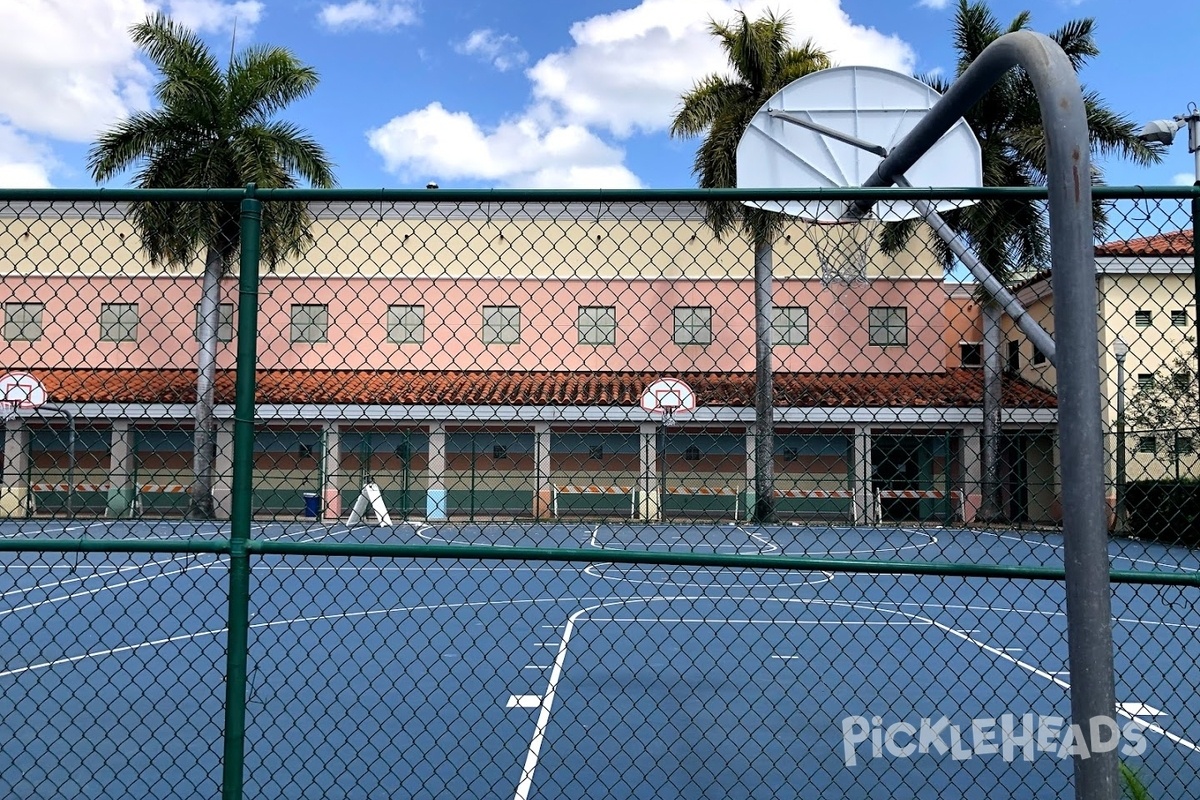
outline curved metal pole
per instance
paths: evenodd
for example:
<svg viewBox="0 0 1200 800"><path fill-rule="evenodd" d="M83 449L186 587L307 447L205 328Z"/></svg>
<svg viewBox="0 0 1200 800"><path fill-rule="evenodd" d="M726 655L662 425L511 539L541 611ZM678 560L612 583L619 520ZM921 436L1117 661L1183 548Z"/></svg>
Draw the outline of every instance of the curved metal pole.
<svg viewBox="0 0 1200 800"><path fill-rule="evenodd" d="M1102 468L1104 462L1097 329L1097 297L1094 271L1089 132L1080 84L1068 58L1050 38L1025 30L1004 35L989 45L863 185L880 187L893 185L940 137L1012 67L1022 66L1037 92L1047 143L1047 169L1057 365L1066 595L1072 719L1081 729L1090 757L1074 756L1075 795L1078 800L1115 800L1119 789L1116 751L1095 752L1093 720L1115 716L1111 603L1107 546L1107 515Z"/></svg>

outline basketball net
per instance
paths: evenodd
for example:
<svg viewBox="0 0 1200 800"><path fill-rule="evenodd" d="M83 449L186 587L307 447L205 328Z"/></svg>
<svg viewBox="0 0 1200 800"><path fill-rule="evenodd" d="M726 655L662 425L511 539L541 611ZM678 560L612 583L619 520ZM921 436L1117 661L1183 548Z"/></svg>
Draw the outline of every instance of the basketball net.
<svg viewBox="0 0 1200 800"><path fill-rule="evenodd" d="M664 427L671 427L675 425L675 413L679 403L673 398L669 400L665 398L661 406L662 419Z"/></svg>
<svg viewBox="0 0 1200 800"><path fill-rule="evenodd" d="M821 235L817 237L814 245L820 266L820 279L826 288L842 285L864 284L868 282L867 272L873 227L869 217L861 220L825 224L821 224Z"/></svg>

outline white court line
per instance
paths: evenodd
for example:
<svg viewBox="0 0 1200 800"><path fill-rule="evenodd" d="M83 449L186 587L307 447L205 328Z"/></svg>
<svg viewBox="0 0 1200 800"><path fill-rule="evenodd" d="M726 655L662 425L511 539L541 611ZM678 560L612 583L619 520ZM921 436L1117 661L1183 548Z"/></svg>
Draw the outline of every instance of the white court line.
<svg viewBox="0 0 1200 800"><path fill-rule="evenodd" d="M105 584L96 588L70 592L66 594L48 598L7 609L0 610L0 617L78 598L91 596L108 591L113 591L152 581L161 578L185 574L190 571L202 568L206 570L212 567L228 563L228 556L213 554L185 554L164 560L147 562L146 564L120 568L101 577L107 577L124 571L141 570L148 566L163 566L195 559L197 563L189 564L180 569L170 570L161 570L155 574L113 584ZM98 575L94 574L64 581L40 583L31 588L18 590L24 594L35 590L61 588L63 584L78 583L82 584ZM273 541L298 534L291 533L263 539L260 541ZM316 541L336 534L332 530L326 534L310 540ZM205 562L198 561L201 555L213 555L212 560ZM253 525L251 529L265 529L268 525Z"/></svg>
<svg viewBox="0 0 1200 800"><path fill-rule="evenodd" d="M306 616L249 624L249 630L260 630L301 624L346 619L375 617L407 612L430 611L499 605L515 606L519 605L556 604L566 601L579 602L588 598L533 598L517 600L494 600L409 606L402 606ZM135 651L147 647L157 647L167 644L220 635L228 631L227 626L197 632L175 635L159 639L122 645L32 664L0 672L0 678L10 677L72 663Z"/></svg>
<svg viewBox="0 0 1200 800"><path fill-rule="evenodd" d="M77 578L63 579L38 583L31 587L20 587L0 593L0 599L15 594L27 594L33 591L59 588L74 583L82 583L97 578L104 578L130 571L141 571L148 567L163 566L207 555L217 556L217 554L196 553L173 556L167 559L149 561L144 563L112 568L107 571L95 571ZM207 563L193 565L187 569L206 568L225 562L225 558L219 558ZM62 565L46 565L78 572L80 566ZM252 525L251 530L262 529L264 525ZM11 612L0 610L0 615ZM121 588L126 584L120 584L114 588ZM177 571L168 574L181 574Z"/></svg>
<svg viewBox="0 0 1200 800"><path fill-rule="evenodd" d="M541 748L545 738L558 685L561 679L567 654L567 647L577 620L584 615L608 606L622 605L631 602L653 602L664 598L628 598L615 601L602 602L597 605L581 608L567 618L547 683L547 691L542 695L539 711L519 781L515 791L514 800L528 800Z"/></svg>
<svg viewBox="0 0 1200 800"><path fill-rule="evenodd" d="M1200 568L1186 566L1179 564L1165 563L1142 558L1135 558L1119 554L1108 556L1113 560L1121 560L1136 564L1145 564L1158 567L1166 567L1185 572L1193 573L1200 572ZM1047 547L1056 550L1063 550L1065 545L1042 541L1033 541L1020 537L983 530L978 530L976 533L1019 542L1033 546Z"/></svg>
<svg viewBox="0 0 1200 800"><path fill-rule="evenodd" d="M610 617L608 618L591 618L595 623L613 622L651 624L662 623L695 624L731 624L768 626L781 625L812 625L884 627L890 626L901 627L918 627L923 625L908 620L896 621L838 620L798 619L792 620L715 617L711 618L681 618L659 617L648 618L638 617Z"/></svg>
<svg viewBox="0 0 1200 800"><path fill-rule="evenodd" d="M896 613L916 619L922 619L946 633L975 645L986 652L1011 663L1068 691L1071 683L1056 676L1064 673L1058 672L1049 672L1008 654L1005 648L993 647L951 627L927 618L897 610ZM1200 752L1200 746L1155 724L1127 711L1118 703L1116 713L1142 727L1155 732L1176 743L1195 752Z"/></svg>
<svg viewBox="0 0 1200 800"><path fill-rule="evenodd" d="M944 610L964 610L1019 614L1029 616L1053 617L1066 618L1065 611L1051 611L1036 609L1026 609L1013 607L949 604L885 601L880 600L873 604L881 607L885 606L898 609L907 607L924 610L931 606ZM1178 623L1114 616L1112 621L1128 624L1194 630L1200 630L1200 624ZM843 601L851 604L855 601ZM976 632L976 628L967 632Z"/></svg>

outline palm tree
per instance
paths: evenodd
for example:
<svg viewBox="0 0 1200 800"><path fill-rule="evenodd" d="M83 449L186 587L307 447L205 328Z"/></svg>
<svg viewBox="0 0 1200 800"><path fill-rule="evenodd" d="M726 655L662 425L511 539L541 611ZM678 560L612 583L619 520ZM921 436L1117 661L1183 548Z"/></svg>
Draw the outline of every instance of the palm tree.
<svg viewBox="0 0 1200 800"><path fill-rule="evenodd" d="M981 143L983 180L986 186L1029 187L1046 184L1046 145L1039 104L1032 84L1022 71L1009 71L964 117ZM984 265L1005 284L1034 272L1046 264L1049 257L1049 225L1044 204L1031 200L996 198L945 214L946 221L970 244ZM982 502L979 515L983 520L1002 517L999 500L1000 310L987 298L982 298L984 327L983 346L984 391L983 395ZM1126 158L1142 166L1156 163L1162 159L1163 147L1147 145L1137 138L1136 124L1108 108L1097 92L1085 91L1084 97L1093 154ZM1031 12L1021 12L1005 30L983 0L959 0L953 27L954 48L957 54L957 75L961 75L987 46L1004 34L1029 28ZM1086 18L1070 21L1050 35L1069 58L1076 71L1100 53L1094 38L1095 20ZM901 251L921 221L913 220L885 226L880 238L881 249L890 255ZM917 76L942 94L949 89L951 82L936 76ZM1096 202L1093 214L1098 233L1106 230L1104 208ZM947 266L953 261L949 250L938 240L939 254ZM1093 159L1093 183L1102 183L1103 174Z"/></svg>
<svg viewBox="0 0 1200 800"><path fill-rule="evenodd" d="M753 115L774 94L797 78L831 66L831 59L809 39L797 46L790 45L788 17L769 12L752 23L743 12L731 25L711 21L709 28L724 50L733 75L711 74L698 81L683 97L670 129L673 138L706 135L695 156L693 169L701 188L728 188L736 186L736 149ZM771 346L772 304L772 244L782 225L782 216L731 202L713 202L706 205L706 221L719 239L738 229L748 236L754 247L756 355L755 520L764 522L774 520L773 471L773 398Z"/></svg>
<svg viewBox="0 0 1200 800"><path fill-rule="evenodd" d="M138 188L234 188L253 182L263 188L293 188L300 179L321 189L335 185L331 164L321 146L294 125L273 119L276 113L314 90L319 77L286 49L264 46L250 47L231 57L225 70L196 34L159 13L130 28L134 44L144 51L162 75L155 92L160 108L132 115L102 134L89 151L88 164L94 180L101 183L136 165L135 183ZM198 328L197 384L194 417L194 474L189 503L189 517L214 518L212 487L215 446L213 410L220 284L239 252L239 202L132 202L129 212L152 264L178 269L190 269L203 251L204 265ZM312 220L303 203L269 203L263 209L261 252L269 266L301 253L313 241L309 230Z"/></svg>

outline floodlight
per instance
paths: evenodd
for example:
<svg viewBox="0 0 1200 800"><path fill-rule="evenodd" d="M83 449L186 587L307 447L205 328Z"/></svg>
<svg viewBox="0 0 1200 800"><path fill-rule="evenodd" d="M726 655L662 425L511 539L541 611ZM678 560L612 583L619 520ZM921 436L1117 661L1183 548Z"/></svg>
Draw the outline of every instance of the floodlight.
<svg viewBox="0 0 1200 800"><path fill-rule="evenodd" d="M1139 139L1147 143L1169 145L1173 143L1176 134L1186 123L1184 119L1180 117L1175 118L1155 120L1146 124L1138 135Z"/></svg>

